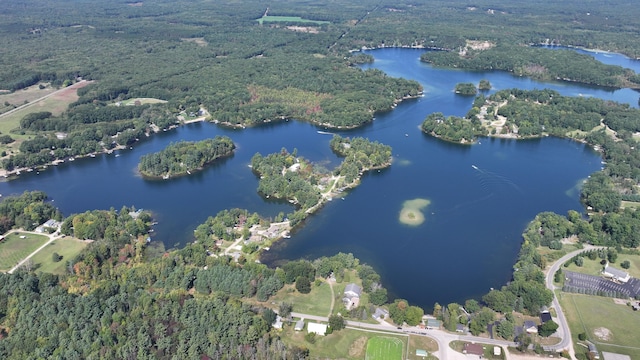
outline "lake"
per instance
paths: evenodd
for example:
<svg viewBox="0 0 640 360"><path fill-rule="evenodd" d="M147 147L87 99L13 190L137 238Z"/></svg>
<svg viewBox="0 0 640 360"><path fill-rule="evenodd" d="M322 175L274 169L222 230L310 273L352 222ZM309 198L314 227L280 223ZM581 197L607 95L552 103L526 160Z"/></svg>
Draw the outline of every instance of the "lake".
<svg viewBox="0 0 640 360"><path fill-rule="evenodd" d="M428 114L439 111L447 115L464 116L474 99L453 94L455 83L488 79L496 90L516 87L525 89L551 88L565 95L599 97L637 105L637 93L629 90L612 90L561 83L541 83L499 72L477 72L437 69L418 61L422 50L390 48L371 51L377 61L363 68L378 68L390 75L418 80L426 88L424 97L403 102L393 111L377 114L373 122L359 129L337 133L344 136L361 136L390 145L393 149L393 164L390 168L364 175L360 186L340 199L335 199L311 217L287 239L275 244L261 259L271 266L289 259L329 256L339 252L350 252L378 271L391 296L405 298L413 304L429 308L437 301L442 304L479 297L492 287L498 288L509 281L525 225L539 212L548 211L564 214L571 209L582 212L578 187L588 175L602 168L600 156L582 144L558 138L518 141L483 138L477 145L465 146L448 143L423 135L418 127ZM46 171L23 174L17 180L0 183L0 192L3 196L36 189L45 191L65 215L93 209L120 209L123 205L151 210L157 220L153 240L164 242L167 247L180 246L192 240L193 230L208 217L224 209L238 207L269 217L293 210L288 203L266 201L256 193L258 180L248 167L251 158L257 151L265 155L286 148L328 168L336 166L341 161L328 149L331 136L318 133L321 129L306 123L289 121L243 130L232 130L205 123L192 124L155 135L135 145L133 149L50 167ZM226 134L238 145L234 155L192 176L162 181L143 180L135 171L140 156L163 149L172 142L201 140ZM431 205L423 209L426 221L417 227L401 224L398 217L405 200L428 199Z"/></svg>

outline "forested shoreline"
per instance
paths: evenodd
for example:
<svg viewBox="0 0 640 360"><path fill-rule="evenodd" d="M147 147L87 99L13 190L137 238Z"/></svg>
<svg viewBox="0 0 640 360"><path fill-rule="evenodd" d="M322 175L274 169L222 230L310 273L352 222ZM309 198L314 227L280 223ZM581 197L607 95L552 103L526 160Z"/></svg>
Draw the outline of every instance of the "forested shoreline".
<svg viewBox="0 0 640 360"><path fill-rule="evenodd" d="M208 139L196 142L189 142L183 141L171 144L159 152L143 156L140 160L138 167L141 174L148 177L161 177L165 179L170 177L183 175L202 170L207 165L220 158L228 156L233 153L235 145L229 137L218 136L213 139Z"/></svg>
<svg viewBox="0 0 640 360"><path fill-rule="evenodd" d="M134 3L123 1L40 2L29 0L3 4L4 15L0 17L0 89L13 94L33 85L64 87L80 80L95 80L76 94L80 97L59 115L46 110L29 114L16 121L14 128L2 131L2 167L6 170L30 168L65 159L128 147L157 131L168 130L180 123L177 117L207 109L207 120L242 128L291 118L330 128L350 129L370 122L376 112L391 110L400 100L421 95L423 89L418 82L393 78L377 70L362 70L353 65L373 61L359 49L397 46L442 50L425 52L420 59L435 65L469 69L502 70L541 80L565 80L600 86L638 88L640 77L627 69L606 65L571 51L540 49L530 44L555 44L613 51L640 58L639 8L631 2L591 3L588 14L577 0L542 5L521 0L502 2L483 1L473 6L460 1L437 0L423 3L366 1L354 3L331 1L321 6L298 2L269 4L270 15L300 17L324 22L316 26L293 21L257 23L266 10L263 2L222 3L157 1ZM341 280L347 270L357 272L373 305L387 304L392 322L413 324L423 313L403 299L390 301L377 273L347 253L313 261L295 260L274 270L258 263L233 261L231 256L210 256L218 240L229 241L246 234L246 226L267 221L245 210L223 211L195 229L195 242L174 250L155 249L147 244L152 220L148 211L132 217L133 208L94 210L64 218L43 193L33 192L16 198L4 197L0 203L0 225L4 231L19 228L30 230L49 218L63 220L62 233L95 241L75 259L68 259L67 274L60 276L22 270L0 276L0 357L10 359L37 358L174 358L176 353L189 358L310 358L309 350L287 344L270 330L276 313L265 302L286 285L306 286L333 273ZM640 202L639 110L603 100L564 97L550 90L525 91L513 89L477 98L465 119L431 113L422 125L422 130L450 141L470 143L478 136L501 135L528 137L551 135L581 140L601 151L606 166L587 180L580 195L589 215L541 213L523 231L523 241L510 283L462 304L434 305L434 314L449 331L466 322L473 334L480 334L494 319L502 319L497 335L513 341L513 311L534 316L554 295L545 287L543 271L549 261L538 249L562 251L562 240L575 236L580 244L600 245L622 250L640 247L640 211L621 207L621 202ZM330 147L345 160L333 171L322 171L293 151L253 156L253 171L260 177L258 193L294 203L298 208L286 217L296 227L325 200L329 186L343 189L356 186L363 172L391 164L391 148L365 139L333 137ZM161 165L150 174L179 173L208 162L205 154L186 159L174 153L172 165ZM120 106L121 101L150 97L167 103ZM502 127L485 128L482 121L506 119ZM160 158L147 157L144 168L155 168ZM360 308L348 315L360 319L369 310ZM5 102L0 112L22 105ZM227 155L233 144L225 141Z"/></svg>

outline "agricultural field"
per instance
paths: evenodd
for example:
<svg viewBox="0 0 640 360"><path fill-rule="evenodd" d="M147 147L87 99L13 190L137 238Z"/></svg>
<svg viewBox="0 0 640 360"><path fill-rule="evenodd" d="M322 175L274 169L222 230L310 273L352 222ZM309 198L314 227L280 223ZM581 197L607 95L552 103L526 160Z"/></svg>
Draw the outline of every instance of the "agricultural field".
<svg viewBox="0 0 640 360"><path fill-rule="evenodd" d="M586 353L586 342L579 339L580 333L587 340L595 344L598 350L629 355L633 359L640 359L640 346L637 335L640 331L640 313L631 309L626 302L610 298L568 293L563 292L558 295L561 305L568 320L576 353Z"/></svg>
<svg viewBox="0 0 640 360"><path fill-rule="evenodd" d="M371 338L367 343L366 360L384 360L403 359L403 342L397 338L381 336Z"/></svg>
<svg viewBox="0 0 640 360"><path fill-rule="evenodd" d="M66 265L67 261L72 259L80 253L89 243L77 239L68 237L69 238L60 238L51 243L32 257L33 262L36 267L36 271L38 271L60 275L64 274L66 271ZM60 261L54 261L52 256L55 252L61 256Z"/></svg>
<svg viewBox="0 0 640 360"><path fill-rule="evenodd" d="M36 84L21 90L12 92L8 91L0 94L0 114L5 113L17 107L31 102L44 96L48 95L57 90L57 89L47 84ZM44 88L40 89L40 85Z"/></svg>
<svg viewBox="0 0 640 360"><path fill-rule="evenodd" d="M121 105L135 105L140 104L138 105L150 104L165 103L168 101L154 98L131 98L133 99L128 99L121 102L120 101Z"/></svg>
<svg viewBox="0 0 640 360"><path fill-rule="evenodd" d="M23 232L14 232L5 236L4 240L0 242L0 271L8 271L20 261L26 257L49 240L47 236Z"/></svg>
<svg viewBox="0 0 640 360"><path fill-rule="evenodd" d="M57 116L61 115L67 109L69 105L78 99L77 90L91 83L88 81L81 81L70 86L54 92L43 92L44 90L34 90L30 90L30 94L36 94L39 96L24 106L0 115L0 134L7 134L16 139L16 142L6 145L0 146L0 150L5 150L10 154L17 151L22 140L30 138L34 135L28 135L17 133L13 130L19 129L21 119L28 114L47 111L52 113L52 115ZM1 97L7 97L13 94L8 94ZM19 91L14 94L18 94L23 91ZM31 95L33 98L37 95Z"/></svg>
<svg viewBox="0 0 640 360"><path fill-rule="evenodd" d="M329 24L329 21L320 21L304 19L300 17L290 16L272 16L266 15L256 20L261 24L265 22L290 22L303 23L324 24Z"/></svg>

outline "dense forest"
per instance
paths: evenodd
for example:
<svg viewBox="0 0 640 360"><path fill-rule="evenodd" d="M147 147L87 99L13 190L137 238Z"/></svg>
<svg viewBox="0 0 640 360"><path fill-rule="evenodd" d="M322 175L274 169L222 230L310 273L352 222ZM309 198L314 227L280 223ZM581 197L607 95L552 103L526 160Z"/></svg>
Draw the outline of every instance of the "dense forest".
<svg viewBox="0 0 640 360"><path fill-rule="evenodd" d="M560 80L573 81L587 84L611 87L623 87L628 86L637 87L638 85L631 80L635 74L632 70L616 66L603 64L586 54L580 54L571 50L552 50L537 47L515 46L498 46L484 50L479 50L473 54L467 53L464 57L455 52L433 51L421 54L421 60L437 66L441 66L477 70L500 70L509 72L516 76L526 76L540 80Z"/></svg>
<svg viewBox="0 0 640 360"><path fill-rule="evenodd" d="M233 141L227 137L218 136L213 139L208 139L196 142L190 142L182 141L177 143L171 144L158 153L148 154L141 157L138 167L139 171L145 176L167 178L171 176L177 176L191 173L201 169L206 165L221 157L229 156L235 148Z"/></svg>
<svg viewBox="0 0 640 360"><path fill-rule="evenodd" d="M268 6L258 1L223 3L157 0L135 3L123 0L4 2L0 22L0 89L15 93L37 83L61 88L84 79L95 81L78 91L79 99L60 115L46 110L24 116L14 130L0 135L1 144L15 143L17 152L2 155L2 168L10 170L47 164L55 160L121 148L178 124L178 116L207 110L209 120L238 128L291 118L337 128L353 128L369 122L377 111L389 110L403 98L419 96L423 88L416 82L392 78L377 70L361 70L353 65L371 62L372 57L351 50L389 46L407 46L440 50L426 52L421 59L439 66L499 70L543 80L558 79L612 87L638 87L640 77L627 69L604 65L587 56L568 51L543 49L534 45L551 44L615 51L640 58L640 8L628 1L573 0L541 4L522 0L508 2L439 0L429 1L331 1L320 4L292 1L268 4L270 16L297 16L324 23L257 22ZM75 259L69 259L66 276L28 273L0 274L0 355L1 359L43 358L154 358L169 359L178 354L187 358L258 359L270 358L299 359L309 357L308 350L285 345L269 328L275 313L260 303L287 284L306 283L334 272L339 281L349 269L357 271L372 304L386 304L387 294L375 272L349 255L290 262L275 270L253 262L235 263L228 256L214 257L216 240L236 240L250 225L267 222L249 211L232 209L209 219L194 231L197 242L176 250L155 254L147 244L152 215L125 207L120 210L95 210L66 217L61 232L94 242ZM469 323L472 334L478 334L500 314L503 318L496 335L512 340L513 310L533 315L553 297L542 281L547 259L536 252L539 245L556 251L564 237L576 235L580 242L627 249L640 246L640 212L621 208L621 201L639 201L640 155L635 136L640 130L638 110L603 100L565 97L548 90L505 90L488 97L478 96L466 119L431 114L423 124L424 131L452 141L470 140L488 131L477 125L484 119L506 118L505 129L520 136L564 136L582 140L601 151L606 168L592 175L583 187L581 198L591 215L540 213L525 230L512 281L477 300L434 307L434 314L451 330L459 323ZM389 165L391 148L363 140L334 137L330 148L346 160L330 173L285 150L277 154L253 156L253 169L261 178L258 190L263 195L297 203L301 209L287 216L294 226L307 216L306 211L322 201L322 187L355 185L363 171ZM50 218L64 219L42 192L33 192L0 201L0 225L4 231L20 227L28 230ZM399 298L388 306L393 322L414 324L422 310ZM159 99L167 103L118 106L123 101L143 97ZM348 315L360 318L369 310L361 307ZM175 161L198 165L199 156ZM22 104L3 104L7 110ZM243 222L236 231L226 230Z"/></svg>

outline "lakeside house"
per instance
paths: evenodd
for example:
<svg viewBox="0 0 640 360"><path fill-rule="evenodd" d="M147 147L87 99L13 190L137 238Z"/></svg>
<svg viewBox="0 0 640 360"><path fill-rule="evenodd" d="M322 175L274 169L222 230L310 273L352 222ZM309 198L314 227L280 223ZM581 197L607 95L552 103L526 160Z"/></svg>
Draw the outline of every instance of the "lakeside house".
<svg viewBox="0 0 640 360"><path fill-rule="evenodd" d="M360 298L362 291L361 287L354 283L349 283L345 288L344 293L343 302L347 310L350 310L360 305L359 304Z"/></svg>
<svg viewBox="0 0 640 360"><path fill-rule="evenodd" d="M630 279L630 275L626 272L615 268L611 266L607 263L603 271L603 275L608 278L614 281L616 281L622 283L627 283Z"/></svg>
<svg viewBox="0 0 640 360"><path fill-rule="evenodd" d="M389 314L388 311L379 307L377 307L375 311L372 315L373 318L377 320L383 320L388 317Z"/></svg>
<svg viewBox="0 0 640 360"><path fill-rule="evenodd" d="M59 229L62 224L62 223L57 221L53 219L49 219L51 220L48 220L44 223L36 228L35 231L39 233L43 233L47 232L47 229L53 229L53 231L55 231L59 230Z"/></svg>

